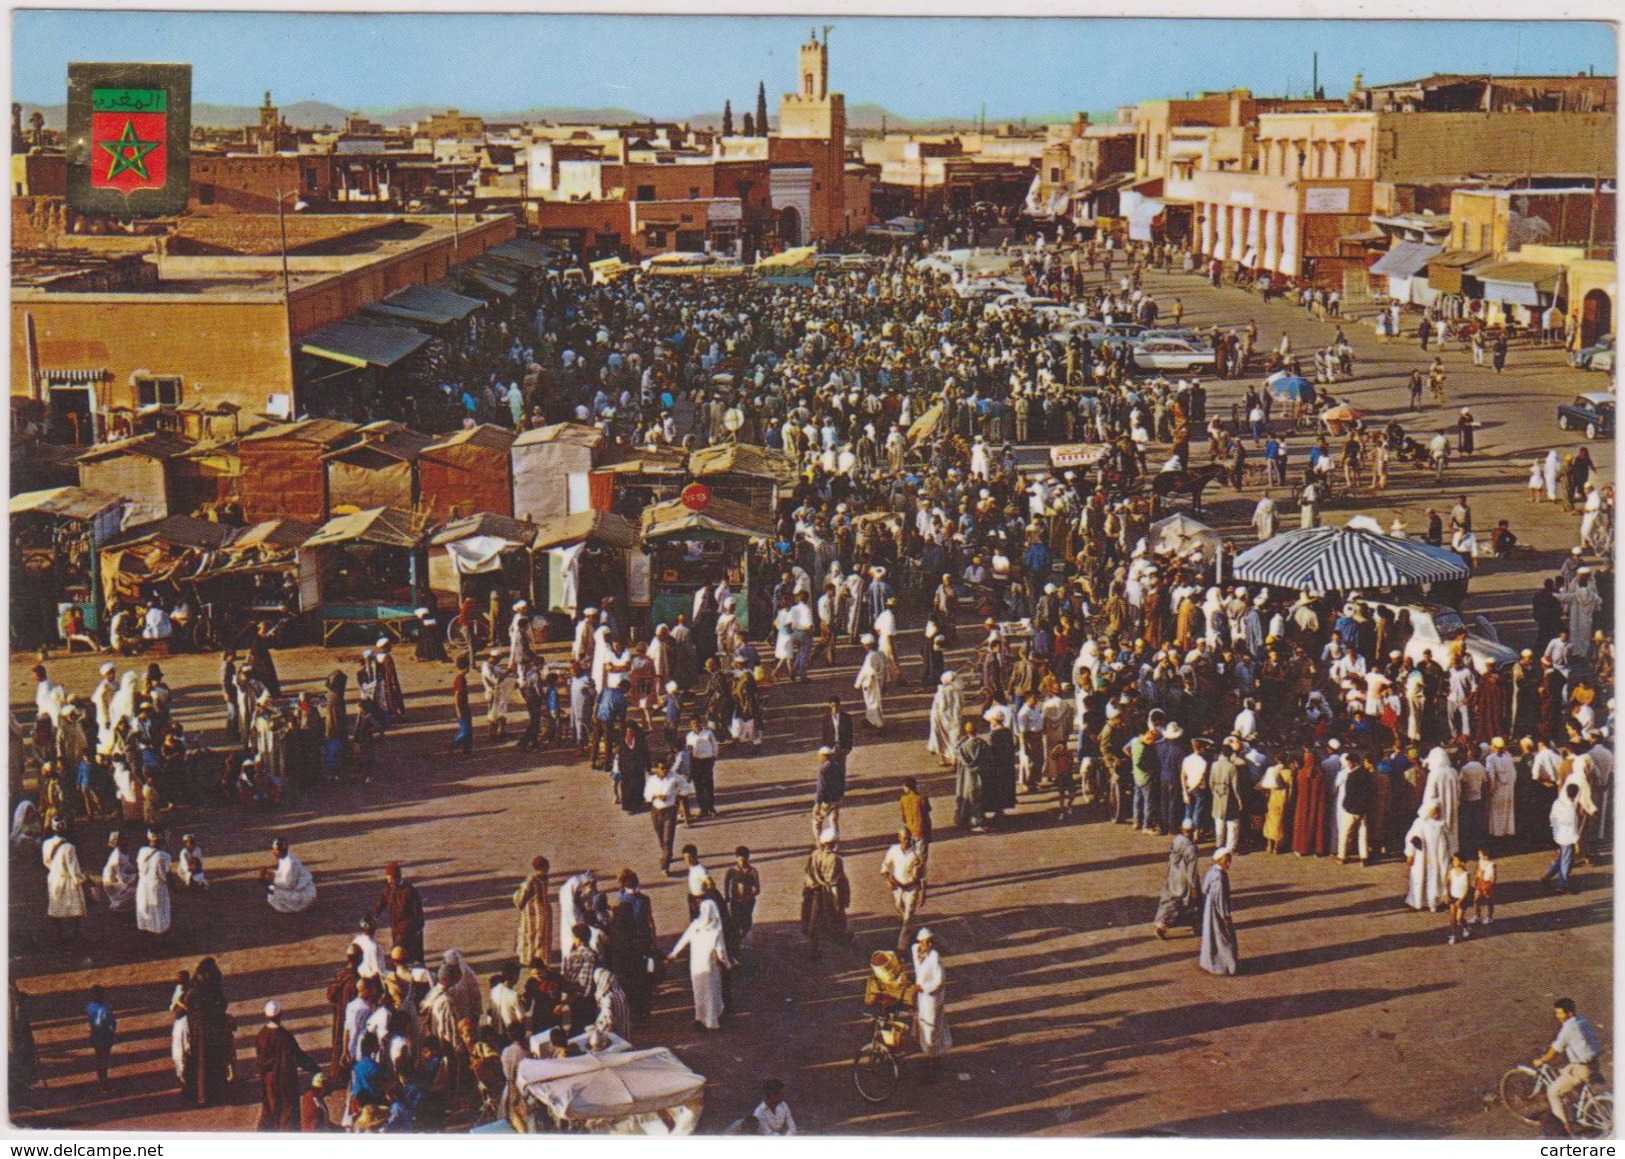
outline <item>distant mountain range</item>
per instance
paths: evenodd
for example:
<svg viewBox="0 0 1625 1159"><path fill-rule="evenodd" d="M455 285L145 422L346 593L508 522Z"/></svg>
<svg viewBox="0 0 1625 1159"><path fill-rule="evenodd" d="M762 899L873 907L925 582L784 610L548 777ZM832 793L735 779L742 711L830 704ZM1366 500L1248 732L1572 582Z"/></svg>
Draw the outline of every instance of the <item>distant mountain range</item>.
<svg viewBox="0 0 1625 1159"><path fill-rule="evenodd" d="M657 117L635 110L612 107L539 106L515 111L477 112L489 123L537 122L599 124L621 124L652 120L676 120L711 130L721 126L722 115L719 109L676 118ZM871 132L885 128L919 132L973 128L975 116L918 120L896 114L875 103L848 104L848 122L850 129ZM340 129L353 110L319 101L303 101L280 107L280 115L294 129ZM258 107L197 102L192 107L193 125L222 129L239 129L259 124ZM442 107L415 106L389 109L363 108L359 114L391 128L404 128L446 109ZM24 125L37 109L44 115L46 127L61 132L66 126L66 104L40 105L24 102L21 107ZM1028 125L1069 122L1071 113L1049 117L1030 116L1024 119ZM750 107L743 103L735 109L736 127Z"/></svg>

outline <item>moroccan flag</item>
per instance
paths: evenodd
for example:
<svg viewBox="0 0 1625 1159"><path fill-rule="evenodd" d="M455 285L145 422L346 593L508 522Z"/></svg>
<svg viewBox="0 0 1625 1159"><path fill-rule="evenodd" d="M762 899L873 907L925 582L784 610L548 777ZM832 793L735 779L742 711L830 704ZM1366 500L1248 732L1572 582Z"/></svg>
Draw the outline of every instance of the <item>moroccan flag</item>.
<svg viewBox="0 0 1625 1159"><path fill-rule="evenodd" d="M138 189L161 189L167 182L167 93L161 89L96 88L92 93L92 150L90 163L92 188L116 189L127 195Z"/></svg>
<svg viewBox="0 0 1625 1159"><path fill-rule="evenodd" d="M68 67L67 197L70 205L79 213L128 220L172 215L185 211L190 186L191 74L190 65L98 62L71 62Z"/></svg>

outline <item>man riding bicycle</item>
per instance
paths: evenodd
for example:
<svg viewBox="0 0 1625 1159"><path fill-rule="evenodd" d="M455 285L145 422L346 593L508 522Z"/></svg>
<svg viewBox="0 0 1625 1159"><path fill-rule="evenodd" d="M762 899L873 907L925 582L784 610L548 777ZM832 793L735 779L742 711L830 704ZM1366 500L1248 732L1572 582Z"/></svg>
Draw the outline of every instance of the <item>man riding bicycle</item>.
<svg viewBox="0 0 1625 1159"><path fill-rule="evenodd" d="M1597 1076L1597 1060L1600 1053L1600 1039L1592 1023L1576 1013L1576 1005L1572 999L1565 997L1554 1002L1554 1014L1561 1028L1544 1054L1532 1061L1537 1069L1563 1056L1567 1061L1547 1090L1550 1109L1565 1133L1572 1133L1565 1104L1568 1095Z"/></svg>

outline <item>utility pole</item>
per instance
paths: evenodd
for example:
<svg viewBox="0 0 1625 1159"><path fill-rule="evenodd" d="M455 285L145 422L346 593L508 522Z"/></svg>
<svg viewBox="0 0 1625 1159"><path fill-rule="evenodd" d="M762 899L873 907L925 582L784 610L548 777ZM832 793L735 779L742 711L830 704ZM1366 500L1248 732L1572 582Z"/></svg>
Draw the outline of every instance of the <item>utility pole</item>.
<svg viewBox="0 0 1625 1159"><path fill-rule="evenodd" d="M297 394L297 384L293 373L294 329L291 307L291 283L288 258L288 246L285 221L285 203L287 194L282 189L281 174L283 167L279 162L276 196L280 244L280 261L282 288L282 295L289 347L290 371L289 419L296 417L299 413Z"/></svg>
<svg viewBox="0 0 1625 1159"><path fill-rule="evenodd" d="M455 158L451 164L451 201L454 231L453 265L460 259L460 223L458 201L458 167Z"/></svg>

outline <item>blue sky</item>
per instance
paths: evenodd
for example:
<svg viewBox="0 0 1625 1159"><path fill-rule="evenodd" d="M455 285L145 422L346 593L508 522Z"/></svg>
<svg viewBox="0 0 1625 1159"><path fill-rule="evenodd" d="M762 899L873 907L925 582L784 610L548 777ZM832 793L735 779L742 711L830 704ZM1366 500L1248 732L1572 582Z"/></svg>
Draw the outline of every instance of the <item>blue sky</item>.
<svg viewBox="0 0 1625 1159"><path fill-rule="evenodd" d="M730 97L737 114L752 106L758 80L764 80L775 112L778 93L794 87L796 48L817 18L486 14L375 15L294 13L15 10L13 16L13 99L51 105L65 100L66 64L74 60L183 61L194 65L194 101L257 105L267 88L282 106L310 98L356 109L440 105L493 113L540 105L619 106L658 116L681 117L718 109ZM1371 84L1441 72L1616 73L1614 30L1605 23L1411 22L838 17L833 19L831 85L852 103L876 103L904 116L974 118L984 103L989 119L1093 110L1201 89L1249 87L1259 94L1302 93L1309 88L1312 52L1320 52L1320 80L1330 96L1344 94L1357 71Z"/></svg>

